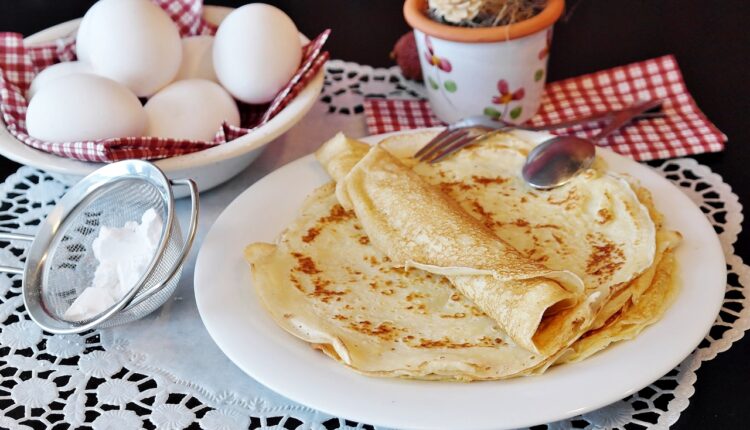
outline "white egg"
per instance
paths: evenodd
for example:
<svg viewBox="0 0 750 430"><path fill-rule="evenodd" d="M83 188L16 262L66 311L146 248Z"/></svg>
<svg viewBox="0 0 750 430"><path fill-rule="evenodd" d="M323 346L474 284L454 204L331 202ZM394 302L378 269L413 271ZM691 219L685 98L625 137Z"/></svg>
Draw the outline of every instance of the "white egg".
<svg viewBox="0 0 750 430"><path fill-rule="evenodd" d="M256 104L269 102L287 83L298 68L302 57L302 48L297 28L290 18L278 8L260 3L255 3L243 6L230 13L220 25L215 37L213 52L213 63L220 83L236 98L247 103Z"/></svg>
<svg viewBox="0 0 750 430"><path fill-rule="evenodd" d="M100 3L95 3L87 12L82 19L77 30L76 37L76 43L75 47L76 51L77 59L84 62L89 62L89 51L87 43L89 42L90 38L88 35L88 30L90 26L91 17L95 15L94 10Z"/></svg>
<svg viewBox="0 0 750 430"><path fill-rule="evenodd" d="M90 63L95 73L110 78L127 86L139 97L148 97L172 81L180 67L182 52L180 37L177 27L163 9L147 0L101 0L86 13L77 36L77 52L79 56Z"/></svg>
<svg viewBox="0 0 750 430"><path fill-rule="evenodd" d="M110 79L90 74L72 74L54 80L44 85L30 102L26 115L26 124L29 135L38 139L55 142L67 142L85 140L94 140L119 137L141 136L145 129L146 121L145 112L138 98L126 87Z"/></svg>
<svg viewBox="0 0 750 430"><path fill-rule="evenodd" d="M182 63L174 81L189 79L204 79L219 82L214 69L212 56L214 37L212 36L203 35L188 37L182 39Z"/></svg>
<svg viewBox="0 0 750 430"><path fill-rule="evenodd" d="M84 73L92 73L92 68L88 63L80 61L72 61L68 62L57 63L46 68L36 75L30 85L27 95L28 100L32 99L35 94L44 86L50 82L61 77L73 74Z"/></svg>
<svg viewBox="0 0 750 430"><path fill-rule="evenodd" d="M159 137L179 139L211 141L219 130L223 121L238 127L240 123L240 116L236 103L232 98L221 86L214 82L201 79L190 79L175 82L166 87L149 99L144 107L147 117L147 124L146 135Z"/></svg>

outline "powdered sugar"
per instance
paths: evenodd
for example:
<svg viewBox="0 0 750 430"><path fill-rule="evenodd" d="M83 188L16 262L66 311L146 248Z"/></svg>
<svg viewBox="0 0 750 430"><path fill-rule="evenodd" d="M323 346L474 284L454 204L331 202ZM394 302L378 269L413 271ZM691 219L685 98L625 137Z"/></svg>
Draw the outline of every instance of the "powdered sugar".
<svg viewBox="0 0 750 430"><path fill-rule="evenodd" d="M140 223L131 220L121 227L102 226L92 244L93 253L99 264L95 272L92 285L84 289L64 314L65 318L72 321L84 321L108 309L128 293L139 281L153 259L160 240L164 222L154 209L148 209L143 214Z"/></svg>

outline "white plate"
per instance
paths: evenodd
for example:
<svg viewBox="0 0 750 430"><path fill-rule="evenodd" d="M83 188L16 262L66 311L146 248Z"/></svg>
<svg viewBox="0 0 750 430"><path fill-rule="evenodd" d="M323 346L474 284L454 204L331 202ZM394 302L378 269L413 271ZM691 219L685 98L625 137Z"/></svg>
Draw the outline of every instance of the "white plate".
<svg viewBox="0 0 750 430"><path fill-rule="evenodd" d="M155 161L156 165L171 179L192 178L198 183L200 190L204 191L222 183L239 173L260 155L263 147L295 125L309 110L317 99L323 85L325 71L321 70L311 82L281 111L270 121L247 135L218 146L194 153ZM62 175L68 182L74 183L103 165L99 163L85 162L56 156L33 148L19 141L8 132L0 117L0 154L16 162ZM79 27L80 19L76 19L49 28L26 38L25 43L31 45L44 43L73 33ZM204 16L209 22L218 23L233 9L225 7L205 5ZM178 196L187 195L181 190L175 190ZM301 35L302 40L308 40Z"/></svg>
<svg viewBox="0 0 750 430"><path fill-rule="evenodd" d="M620 343L580 363L559 366L540 376L469 384L372 378L360 375L335 362L278 327L256 299L242 251L247 244L259 241L272 242L295 217L304 199L313 189L330 179L312 156L306 156L273 172L242 193L219 217L203 242L196 264L194 286L199 312L211 336L227 356L250 376L288 398L331 414L367 423L401 428L488 429L521 427L560 420L610 404L650 384L672 369L691 353L711 327L722 303L726 281L725 261L717 236L702 212L676 187L646 166L600 148L599 153L615 171L628 173L640 180L653 194L656 207L665 214L667 227L681 231L685 238L677 252L682 289L662 320L647 329L634 340ZM547 135L537 133L526 135L538 141L545 139ZM382 135L366 139L371 143L381 140Z"/></svg>

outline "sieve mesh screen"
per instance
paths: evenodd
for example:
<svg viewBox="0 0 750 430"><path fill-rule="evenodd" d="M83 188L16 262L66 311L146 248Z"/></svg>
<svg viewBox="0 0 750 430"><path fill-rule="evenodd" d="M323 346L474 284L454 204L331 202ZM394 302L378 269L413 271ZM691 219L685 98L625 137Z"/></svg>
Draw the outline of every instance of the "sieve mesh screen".
<svg viewBox="0 0 750 430"><path fill-rule="evenodd" d="M42 284L42 303L47 312L55 318L65 321L63 314L84 289L92 285L95 273L99 264L93 253L92 245L102 227L122 227L128 222L140 223L143 213L149 209L154 209L164 222L166 229L168 214L167 204L158 188L148 181L131 177L109 183L95 191L72 210L59 229L51 244L49 254L44 264ZM138 289L134 301L152 288L159 285L173 268L179 256L182 245L178 222L173 222L170 234L160 236L169 240L161 256L150 256L157 259L154 271L139 285L132 286ZM139 318L153 311L167 300L176 285L178 276L172 282L144 301L120 311L99 326L104 327L125 323Z"/></svg>

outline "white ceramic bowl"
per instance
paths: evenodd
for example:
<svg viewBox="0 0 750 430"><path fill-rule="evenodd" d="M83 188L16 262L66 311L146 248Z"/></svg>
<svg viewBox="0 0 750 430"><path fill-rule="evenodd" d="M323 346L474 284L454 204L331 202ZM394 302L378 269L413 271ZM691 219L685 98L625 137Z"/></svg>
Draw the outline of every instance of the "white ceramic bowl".
<svg viewBox="0 0 750 430"><path fill-rule="evenodd" d="M194 153L158 160L154 162L170 179L191 178L196 181L201 191L205 191L226 181L242 171L259 156L264 146L294 126L311 108L321 92L325 71L321 70L311 82L299 93L295 99L267 123L244 136L218 146ZM19 141L8 132L4 124L0 118L0 154L16 162L61 175L71 185L103 165L99 163L85 162L60 157L37 150ZM24 42L30 45L44 43L73 33L81 22L79 18L49 28L26 38ZM206 5L204 9L204 16L210 22L217 24L233 9L224 7ZM184 191L176 189L176 195L182 198Z"/></svg>

